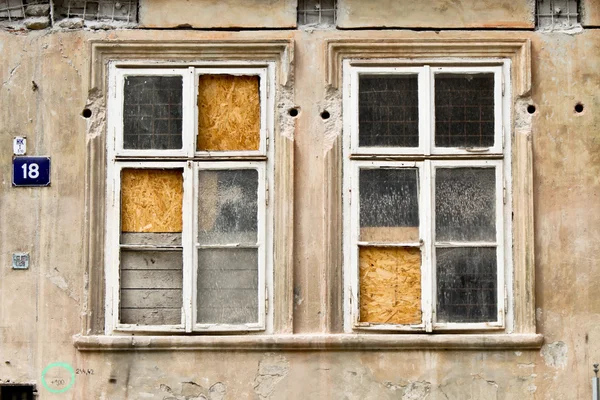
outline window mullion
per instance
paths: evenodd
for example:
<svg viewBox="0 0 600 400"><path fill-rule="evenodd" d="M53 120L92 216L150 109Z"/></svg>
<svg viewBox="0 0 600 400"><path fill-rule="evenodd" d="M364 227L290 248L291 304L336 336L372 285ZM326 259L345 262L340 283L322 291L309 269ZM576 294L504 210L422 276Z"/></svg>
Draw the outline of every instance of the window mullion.
<svg viewBox="0 0 600 400"><path fill-rule="evenodd" d="M431 155L432 137L433 137L432 130L434 117L432 77L431 67L427 65L423 67L423 71L419 75L419 122L419 145L423 150L424 155Z"/></svg>
<svg viewBox="0 0 600 400"><path fill-rule="evenodd" d="M434 236L433 229L434 225L433 192L433 185L434 181L432 175L433 168L430 160L425 160L421 169L421 200L422 204L421 211L422 216L421 225L422 234L421 235L423 242L421 246L423 254L422 277L422 290L424 322L426 332L432 332L433 321L435 284Z"/></svg>
<svg viewBox="0 0 600 400"><path fill-rule="evenodd" d="M182 292L183 300L183 314L184 318L183 322L186 332L192 332L194 303L193 300L193 287L195 266L193 254L195 224L196 218L185 218L185 216L194 215L195 206L194 199L196 191L194 188L194 170L192 162L188 162L184 170L184 186L183 207L182 211L183 215L182 241L183 247L183 288Z"/></svg>

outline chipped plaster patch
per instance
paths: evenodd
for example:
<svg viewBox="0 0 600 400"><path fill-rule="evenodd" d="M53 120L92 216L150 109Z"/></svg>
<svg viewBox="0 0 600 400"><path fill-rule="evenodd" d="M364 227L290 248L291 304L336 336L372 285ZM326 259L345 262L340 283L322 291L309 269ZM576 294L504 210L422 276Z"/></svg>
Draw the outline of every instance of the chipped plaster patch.
<svg viewBox="0 0 600 400"><path fill-rule="evenodd" d="M274 391L277 384L286 377L289 371L289 362L284 356L267 353L259 363L253 386L255 392L261 400L265 399L269 399Z"/></svg>
<svg viewBox="0 0 600 400"><path fill-rule="evenodd" d="M321 106L321 111L327 110L331 116L328 119L324 120L325 132L324 130L323 146L325 154L332 149L337 138L341 136L343 128L342 109L342 98L341 91L336 88L330 86L327 89L324 102Z"/></svg>
<svg viewBox="0 0 600 400"><path fill-rule="evenodd" d="M542 348L540 353L544 360L545 365L552 368L559 368L564 369L567 363L568 353L568 348L566 344L561 341L545 344Z"/></svg>

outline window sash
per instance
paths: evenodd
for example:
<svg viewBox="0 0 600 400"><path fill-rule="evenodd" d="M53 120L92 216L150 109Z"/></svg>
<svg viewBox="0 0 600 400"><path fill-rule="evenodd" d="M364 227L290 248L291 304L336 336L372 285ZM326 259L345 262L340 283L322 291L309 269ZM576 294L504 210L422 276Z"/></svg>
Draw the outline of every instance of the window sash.
<svg viewBox="0 0 600 400"><path fill-rule="evenodd" d="M430 245L431 263L431 281L430 285L432 310L431 330L473 330L502 329L505 325L505 281L506 267L504 231L506 215L505 201L504 166L504 160L434 160L425 162L430 163L432 176L430 189L431 195L431 212L430 229L432 236ZM437 301L437 287L438 283L436 275L437 270L436 257L436 248L459 248L462 247L489 247L496 248L497 304L497 321L474 323L463 322L459 323L451 322L438 322L436 309ZM495 172L495 242L477 241L446 241L442 242L435 239L435 184L436 170L440 168L466 168L464 167L481 168L493 168Z"/></svg>
<svg viewBox="0 0 600 400"><path fill-rule="evenodd" d="M267 68L196 68L194 72L194 99L198 99L199 79L201 75L222 75L245 76L259 76L260 114L260 138L258 150L238 151L202 151L196 149L196 142L198 135L199 108L194 100L194 114L193 153L199 157L222 156L234 157L241 156L267 156L267 145L269 136L268 125L268 115L267 110L269 106L267 99L273 97L269 92L268 72Z"/></svg>
<svg viewBox="0 0 600 400"><path fill-rule="evenodd" d="M172 332L184 332L188 330L187 318L191 312L189 299L191 295L191 284L190 279L192 270L190 246L185 243L190 243L192 231L192 220L183 216L192 214L191 203L191 171L185 162L129 162L109 163L107 167L107 176L111 177L107 183L107 204L106 247L105 251L106 257L106 289L107 297L105 313L106 327L107 332L117 331ZM120 245L121 227L121 171L128 168L135 169L183 169L182 240L183 275L182 294L183 301L182 308L182 324L170 325L149 325L123 324L119 322L120 314L120 249L133 247ZM144 246L145 249L152 249L154 246Z"/></svg>
<svg viewBox="0 0 600 400"><path fill-rule="evenodd" d="M257 161L245 161L240 162L201 162L195 164L193 180L195 186L193 203L194 207L193 222L193 247L192 256L193 260L192 297L193 310L191 323L194 331L212 332L217 331L253 331L265 329L266 303L267 292L266 287L266 270L267 218L266 163ZM258 302L258 314L256 323L250 323L231 325L227 324L207 323L197 323L197 281L199 264L198 255L198 249L209 249L216 249L255 248L258 252L258 286L257 290ZM198 235L199 186L198 181L200 171L239 170L242 169L258 171L257 222L257 240L256 245L237 245L233 244L217 245L201 245L198 241Z"/></svg>
<svg viewBox="0 0 600 400"><path fill-rule="evenodd" d="M114 141L114 157L185 157L193 154L193 146L195 141L193 135L193 98L193 68L121 68L111 65L110 69L111 77L108 109L109 129L113 129ZM133 77L135 76L181 76L183 85L182 92L182 148L165 150L155 149L124 149L124 126L123 121L124 99L124 85L126 77ZM112 149L109 142L109 156Z"/></svg>
<svg viewBox="0 0 600 400"><path fill-rule="evenodd" d="M107 331L140 332L187 332L198 331L205 332L228 331L257 331L266 329L267 267L267 199L267 173L266 162L252 161L226 162L197 162L193 163L179 162L119 162L109 166L109 176L113 177L108 183L107 206L108 204L106 254L107 259L106 278L106 321ZM121 227L121 170L128 169L183 169L183 206L182 210L183 224L181 246L171 246L183 251L183 286L182 323L174 325L141 325L120 323L120 249L153 250L155 246L120 245ZM198 248L256 248L258 253L257 322L231 325L223 324L200 324L196 322L197 309ZM198 234L198 172L204 170L238 170L250 169L258 171L257 212L257 242L255 246L209 245L201 245L197 242Z"/></svg>
<svg viewBox="0 0 600 400"><path fill-rule="evenodd" d="M238 66L234 67L184 66L173 68L143 68L139 65L130 68L125 65L119 65L111 64L109 68L110 75L109 86L108 125L114 140L114 147L109 144L109 156L120 158L140 158L144 157L163 158L179 158L250 157L266 157L268 152L268 144L273 123L273 118L269 110L273 109L274 90L273 71L273 65L261 67L250 66L246 67ZM258 76L260 80L259 86L260 106L260 141L258 150L238 151L202 151L196 150L196 143L198 135L198 119L199 115L197 103L199 77L202 75ZM124 139L123 111L124 103L124 83L126 78L135 76L181 76L183 81L182 102L182 148L165 150L157 149L124 149Z"/></svg>
<svg viewBox="0 0 600 400"><path fill-rule="evenodd" d="M428 138L431 152L426 154L439 155L463 155L468 154L472 155L485 154L503 154L503 79L503 66L494 66L488 67L478 66L462 67L432 67L430 70L430 92L431 100L429 106L433 111L430 116L431 120L430 124L431 128L430 134ZM436 116L435 107L435 75L444 73L461 74L477 74L494 73L494 145L489 147L476 148L452 147L435 147L435 120Z"/></svg>
<svg viewBox="0 0 600 400"><path fill-rule="evenodd" d="M361 66L351 67L346 75L346 83L344 87L349 89L345 102L345 109L349 109L348 126L350 133L350 139L347 147L351 155L420 155L424 156L435 155L503 155L504 142L503 136L504 124L503 107L505 107L503 90L504 84L503 66L466 66L454 67L425 65L419 67L415 66L397 67L365 67ZM476 148L466 147L435 147L435 76L442 73L463 74L481 74L490 73L494 74L494 145L490 147ZM407 147L359 146L359 75L373 76L418 75L419 135L419 147Z"/></svg>
<svg viewBox="0 0 600 400"><path fill-rule="evenodd" d="M345 253L345 264L350 267L349 280L350 289L346 301L347 316L351 316L352 329L383 331L422 331L431 332L435 330L484 330L505 328L505 282L504 227L505 212L504 199L503 160L428 160L416 162L384 161L364 161L348 160L346 166L345 191L348 195L345 205L345 215L350 216L344 219L345 238L351 249ZM422 323L407 325L360 322L360 306L359 249L363 246L400 247L418 247L421 251L421 291ZM498 315L496 321L477 323L458 323L440 322L436 321L437 290L436 267L436 249L450 247L496 247L497 302ZM462 168L493 168L495 172L495 242L435 242L435 171L439 168ZM361 169L376 169L379 168L414 168L418 169L419 229L419 242L372 242L360 240L360 198L359 175Z"/></svg>

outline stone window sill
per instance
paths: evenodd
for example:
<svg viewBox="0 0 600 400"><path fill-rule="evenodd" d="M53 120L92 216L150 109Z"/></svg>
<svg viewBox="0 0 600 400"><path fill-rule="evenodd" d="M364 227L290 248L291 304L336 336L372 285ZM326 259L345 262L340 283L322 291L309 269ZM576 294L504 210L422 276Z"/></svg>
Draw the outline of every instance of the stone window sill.
<svg viewBox="0 0 600 400"><path fill-rule="evenodd" d="M439 334L432 335L416 334L397 335L382 334L290 334L286 335L242 335L220 336L129 336L77 335L73 336L74 346L80 351L129 351L133 350L164 351L180 350L197 351L322 351L393 350L532 350L541 348L544 338L541 334Z"/></svg>

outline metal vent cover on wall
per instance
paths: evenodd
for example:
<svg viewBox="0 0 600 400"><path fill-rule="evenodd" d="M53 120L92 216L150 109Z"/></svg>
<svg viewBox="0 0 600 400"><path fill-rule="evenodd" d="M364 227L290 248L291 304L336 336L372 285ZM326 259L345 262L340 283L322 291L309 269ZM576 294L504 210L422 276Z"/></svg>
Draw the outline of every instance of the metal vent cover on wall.
<svg viewBox="0 0 600 400"><path fill-rule="evenodd" d="M55 0L55 14L62 18L80 18L90 21L110 21L137 22L138 0L97 0L93 1L81 0Z"/></svg>
<svg viewBox="0 0 600 400"><path fill-rule="evenodd" d="M559 29L566 29L578 26L579 20L579 1L575 0L537 0L536 11L536 25L538 29L550 30Z"/></svg>
<svg viewBox="0 0 600 400"><path fill-rule="evenodd" d="M26 10L28 6L42 4L49 4L49 0L0 0L0 20L7 20L9 21L23 19L27 15Z"/></svg>
<svg viewBox="0 0 600 400"><path fill-rule="evenodd" d="M298 25L310 25L333 26L336 24L337 8L337 0L298 0L297 16L298 18Z"/></svg>

